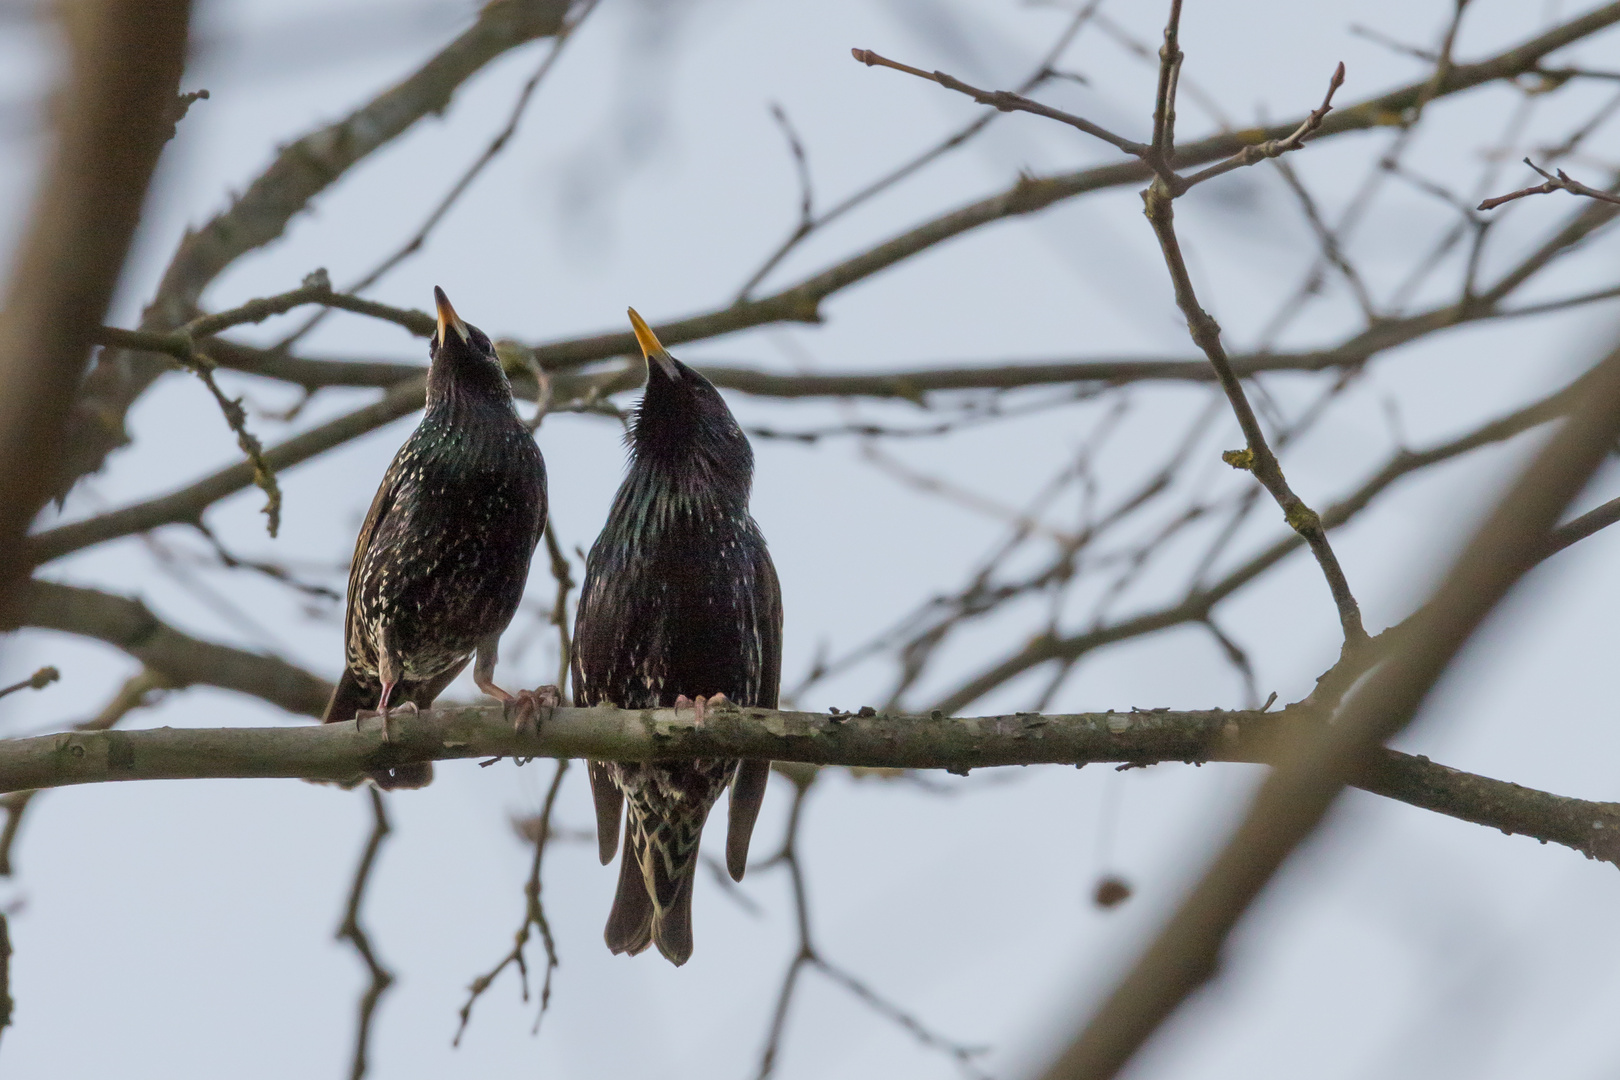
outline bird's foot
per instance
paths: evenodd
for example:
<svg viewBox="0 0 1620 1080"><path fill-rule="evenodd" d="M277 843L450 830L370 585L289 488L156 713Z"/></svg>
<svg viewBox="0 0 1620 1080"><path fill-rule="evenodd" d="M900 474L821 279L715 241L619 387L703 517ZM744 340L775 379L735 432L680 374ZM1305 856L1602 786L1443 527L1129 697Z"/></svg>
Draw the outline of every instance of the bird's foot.
<svg viewBox="0 0 1620 1080"><path fill-rule="evenodd" d="M689 698L683 694L677 697L674 706L677 710L682 708L691 707L694 711L694 726L703 726L706 708L712 705L730 705L729 700L723 692L707 697L699 695L695 698Z"/></svg>
<svg viewBox="0 0 1620 1080"><path fill-rule="evenodd" d="M549 716L550 711L561 703L560 688L554 685L548 685L531 690L520 690L516 695L510 695L503 703L505 715L513 722L514 733L521 737L538 738L543 716Z"/></svg>
<svg viewBox="0 0 1620 1080"><path fill-rule="evenodd" d="M390 722L393 716L398 713L408 713L415 716L419 711L418 707L414 701L409 701L399 706L384 706L375 710L361 710L356 713L356 724L358 729L361 720L376 717L381 717L381 728L384 742L390 744L393 740Z"/></svg>

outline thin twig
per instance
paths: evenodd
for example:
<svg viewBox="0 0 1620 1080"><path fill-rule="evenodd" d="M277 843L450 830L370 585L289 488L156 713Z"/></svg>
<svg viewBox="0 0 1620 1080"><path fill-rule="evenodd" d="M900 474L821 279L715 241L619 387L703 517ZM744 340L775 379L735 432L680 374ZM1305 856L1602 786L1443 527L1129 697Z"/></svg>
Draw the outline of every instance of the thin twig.
<svg viewBox="0 0 1620 1080"><path fill-rule="evenodd" d="M1179 177L1172 182L1177 195L1199 184L1236 169L1252 165L1260 161L1275 158L1301 147L1307 138L1319 130L1327 115L1333 109L1332 98L1345 81L1345 65L1339 61L1330 80L1329 87L1320 106L1309 114L1292 133L1282 139L1274 139L1250 145L1227 159L1186 177Z"/></svg>
<svg viewBox="0 0 1620 1080"><path fill-rule="evenodd" d="M820 772L813 769L780 770L794 781L795 789L782 844L774 855L751 869L757 871L784 866L789 872L798 945L781 982L755 1080L766 1080L776 1071L791 1006L804 968L813 968L843 988L879 1015L912 1035L923 1048L939 1051L953 1058L966 1075L982 1080L990 1080L974 1060L988 1048L964 1045L935 1032L909 1012L873 991L863 980L825 959L815 946L811 929L807 887L797 845L803 818L802 813L807 794Z"/></svg>
<svg viewBox="0 0 1620 1080"><path fill-rule="evenodd" d="M1500 196L1483 200L1476 208L1481 211L1488 211L1506 203L1532 195L1549 193L1560 190L1620 206L1620 196L1594 188L1574 180L1562 169L1558 169L1555 176L1536 165L1527 157L1523 163L1545 178L1544 184L1529 187Z"/></svg>
<svg viewBox="0 0 1620 1080"><path fill-rule="evenodd" d="M549 622L557 630L559 650L558 672L555 684L564 701L570 700L568 684L571 668L571 648L572 640L568 617L568 598L575 584L571 574L571 565L556 536L554 517L548 515L545 537L552 575L556 584L555 599Z"/></svg>
<svg viewBox="0 0 1620 1080"><path fill-rule="evenodd" d="M992 106L1002 112L1021 111L1053 119L1091 135L1131 155L1144 159L1152 152L1150 147L1118 135L1086 119L1040 103L1010 91L989 91L974 87L942 71L928 72L887 58L870 50L856 48L851 50L854 59L868 66L881 66L916 76L971 97L981 104Z"/></svg>
<svg viewBox="0 0 1620 1080"><path fill-rule="evenodd" d="M0 1034L13 1023L14 1000L11 995L10 963L13 950L9 933L9 922L5 913L0 910Z"/></svg>
<svg viewBox="0 0 1620 1080"><path fill-rule="evenodd" d="M1219 325L1198 303L1174 228L1173 197L1158 180L1143 193L1146 213L1158 239L1172 280L1177 303L1187 320L1189 331L1196 344L1205 352L1231 404L1247 443L1245 450L1229 453L1228 464L1251 471L1281 508L1288 524L1306 540L1324 575L1337 608L1346 646L1360 645L1366 638L1359 608L1318 515L1290 487L1225 352Z"/></svg>
<svg viewBox="0 0 1620 1080"><path fill-rule="evenodd" d="M986 127L1000 112L988 112L861 188L815 218L809 230L802 230L796 226L755 271L737 293L736 301L746 300L756 287L810 234L826 226L965 144ZM1031 75L1017 89L1018 94L1030 94L1048 79L1056 76L1054 66L1085 24L1093 18L1103 0L1092 0L1078 10Z"/></svg>
<svg viewBox="0 0 1620 1080"><path fill-rule="evenodd" d="M360 909L381 845L391 831L383 796L375 787L367 785L365 789L370 799L373 816L373 827L356 868L343 919L335 937L350 942L368 969L370 981L360 998L350 1080L361 1080L366 1074L369 1062L368 1051L374 1013L379 1000L392 984L394 976L377 958L367 934L359 921Z"/></svg>
<svg viewBox="0 0 1620 1080"><path fill-rule="evenodd" d="M534 854L524 891L525 899L524 918L515 935L513 947L492 969L474 979L469 986L469 995L459 1012L459 1024L451 1045L458 1046L467 1028L474 1005L508 966L515 965L519 971L523 1002L530 1001L528 970L525 950L533 929L539 931L546 954L546 965L540 993L538 1010L531 1034L537 1033L549 1005L554 972L559 964L554 940L541 898L543 860L548 842L552 837L551 817L562 779L570 764L568 758L559 759L534 830Z"/></svg>
<svg viewBox="0 0 1620 1080"><path fill-rule="evenodd" d="M434 230L482 172L505 148L514 136L538 86L555 65L564 46L577 28L598 4L599 0L584 0L563 22L560 28L550 38L551 46L543 60L521 89L503 127L454 183L409 239L348 288L349 294L357 294L369 288L406 259L421 251ZM329 313L329 308L314 315L273 347L278 351L284 351L313 330Z"/></svg>
<svg viewBox="0 0 1620 1080"><path fill-rule="evenodd" d="M60 678L60 671L53 666L45 666L37 670L29 677L21 681L5 687L0 687L0 699L24 689L42 689Z"/></svg>

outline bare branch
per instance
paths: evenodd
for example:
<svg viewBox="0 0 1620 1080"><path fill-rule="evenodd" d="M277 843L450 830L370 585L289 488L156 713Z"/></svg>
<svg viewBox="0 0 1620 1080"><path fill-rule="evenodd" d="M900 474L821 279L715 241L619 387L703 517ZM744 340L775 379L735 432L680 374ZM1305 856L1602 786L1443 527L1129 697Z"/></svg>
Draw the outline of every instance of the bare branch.
<svg viewBox="0 0 1620 1080"><path fill-rule="evenodd" d="M568 598L576 583L571 576L571 565L556 536L555 517L548 514L545 538L550 564L550 570L556 585L556 593L550 620L558 634L559 658L558 674L555 683L564 700L568 700L568 686L571 669L572 636L568 619Z"/></svg>
<svg viewBox="0 0 1620 1080"><path fill-rule="evenodd" d="M246 693L299 715L320 716L331 693L331 684L283 660L193 638L163 623L140 601L91 589L35 580L26 586L17 616L21 625L61 631L100 640L125 651L176 686L210 685Z"/></svg>
<svg viewBox="0 0 1620 1080"><path fill-rule="evenodd" d="M974 1060L987 1048L964 1045L937 1033L907 1011L875 992L861 979L827 960L816 946L812 935L806 874L797 848L806 797L819 773L818 769L791 768L778 770L794 782L795 791L782 844L777 853L755 870L785 868L789 871L798 943L782 981L755 1080L767 1080L774 1072L787 1024L788 1014L803 970L811 967L839 985L879 1015L907 1032L923 1047L950 1055L966 1075L979 1080L990 1080Z"/></svg>
<svg viewBox="0 0 1620 1080"><path fill-rule="evenodd" d="M942 71L927 72L886 58L870 50L851 49L854 59L868 66L880 66L907 73L936 83L943 87L969 96L981 104L992 106L1002 112L1022 111L1052 119L1091 135L1127 153L1140 158L1149 155L1149 146L1124 138L1085 119L1009 91L987 91L972 86Z"/></svg>
<svg viewBox="0 0 1620 1080"><path fill-rule="evenodd" d="M362 1080L368 1070L370 1036L375 1009L381 997L391 986L395 976L377 958L367 934L359 921L360 907L381 846L391 831L382 793L372 786L366 785L373 815L373 827L356 868L343 918L336 935L338 939L349 941L366 966L371 980L360 999L350 1080Z"/></svg>
<svg viewBox="0 0 1620 1080"><path fill-rule="evenodd" d="M352 724L265 728L171 729L64 733L0 742L0 793L80 784L151 779L300 778L349 782L369 771L410 761L535 757L644 760L732 757L889 769L947 769L957 772L999 765L1239 761L1271 762L1279 734L1317 726L1311 708L1297 705L1281 711L1145 711L1050 715L1029 713L968 718L880 713L816 713L750 709L709 710L701 727L693 726L691 711L556 708L536 739L516 733L499 706L441 705L416 715L400 714L389 720L393 739L385 742L375 718ZM1351 783L1415 806L1569 847L1620 866L1620 805L1571 799L1459 772L1391 752L1371 759Z"/></svg>
<svg viewBox="0 0 1620 1080"><path fill-rule="evenodd" d="M1152 143L1145 158L1162 178L1173 169L1175 112L1177 84L1184 56L1179 47L1179 25L1182 5L1181 0L1171 0L1170 11L1163 35L1163 43L1159 53L1160 61L1158 82L1153 113Z"/></svg>
<svg viewBox="0 0 1620 1080"><path fill-rule="evenodd" d="M1381 745L1408 725L1431 688L1483 620L1536 559L1562 508L1580 491L1620 435L1620 349L1616 349L1583 380L1570 416L1481 526L1396 649L1382 648L1381 664L1331 723L1303 723L1285 734L1273 757L1275 764L1238 831L1147 952L1046 1075L1047 1080L1102 1080L1115 1075L1174 1010L1212 975L1228 933L1293 850L1316 828L1341 790L1384 752Z"/></svg>
<svg viewBox="0 0 1620 1080"><path fill-rule="evenodd" d="M964 145L987 126L999 113L990 111L859 189L811 221L809 230L796 226L750 277L738 292L737 300L746 299L782 260L808 236L925 168L948 153ZM1050 78L1057 77L1054 66L1082 28L1093 18L1103 0L1092 0L1077 11L1030 76L1021 84L1017 92L1024 95L1031 92Z"/></svg>
<svg viewBox="0 0 1620 1080"><path fill-rule="evenodd" d="M1071 660L1101 647L1171 627L1201 621L1214 607L1302 546L1305 538L1297 533L1280 539L1235 568L1213 584L1195 584L1180 601L1066 637L1050 633L1038 635L1014 653L967 680L932 706L950 714L960 711L1005 682L1042 663ZM1323 527L1333 529L1351 519L1402 477L1493 443L1500 442L1562 415L1572 404L1578 383L1459 437L1422 451L1398 450L1356 489L1321 513ZM1054 567L1032 576L1027 585L1035 588L1060 567Z"/></svg>
<svg viewBox="0 0 1620 1080"><path fill-rule="evenodd" d="M558 30L568 7L567 0L496 0L483 6L475 23L408 77L346 117L289 143L231 206L181 241L140 328L149 331L169 331L195 317L202 292L241 256L280 237L293 217L349 170L427 116L442 113L461 84L505 52ZM85 381L74 415L62 489L80 476L99 469L106 455L124 443L123 419L136 399L170 367L150 356L119 354L102 358ZM87 327L101 321L98 315L80 321ZM139 57L146 51L134 48L128 55Z"/></svg>
<svg viewBox="0 0 1620 1080"><path fill-rule="evenodd" d="M42 689L60 678L60 671L53 666L46 666L37 670L28 678L5 687L0 687L0 699L24 689Z"/></svg>
<svg viewBox="0 0 1620 1080"><path fill-rule="evenodd" d="M1559 190L1613 204L1620 205L1620 196L1594 188L1574 180L1562 169L1558 169L1555 176L1536 165L1526 157L1523 163L1545 178L1544 184L1522 189L1505 195L1483 200L1476 208L1481 211L1488 211L1506 203L1532 195L1548 193Z"/></svg>
<svg viewBox="0 0 1620 1080"><path fill-rule="evenodd" d="M1620 498L1615 498L1555 529L1549 535L1540 557L1545 558L1615 523L1620 520Z"/></svg>
<svg viewBox="0 0 1620 1080"><path fill-rule="evenodd" d="M522 87L503 127L454 183L409 239L351 286L347 292L358 293L369 288L402 262L421 251L433 231L489 164L509 145L538 86L555 66L568 40L597 5L598 0L583 0L551 36L551 46L539 66ZM329 313L330 309L318 313L276 344L275 351L284 351L311 331ZM561 6L566 11L570 5L565 1Z"/></svg>
<svg viewBox="0 0 1620 1080"><path fill-rule="evenodd" d="M60 464L76 446L67 430L71 407L88 359L91 329L103 320L134 232L153 169L172 125L166 121L178 88L187 43L189 4L182 0L145 5L101 2L62 12L66 34L66 81L53 111L59 121L53 153L40 178L36 202L14 258L0 322L0 450L0 619L4 618L26 569L23 537L31 521L58 483Z"/></svg>
<svg viewBox="0 0 1620 1080"><path fill-rule="evenodd" d="M669 346L777 322L818 322L820 301L924 250L991 222L1039 211L1078 195L1154 178L1152 170L1139 160L1049 176L1026 176L1006 190L930 220L765 298L739 301L726 308L654 325L658 338ZM1485 61L1452 66L1438 84L1425 80L1332 112L1320 123L1319 137L1380 127L1414 107L1425 94L1449 95L1532 70L1543 56L1620 20L1619 0L1561 25ZM630 332L616 332L535 346L535 357L550 370L614 356L635 355L638 348ZM1176 163L1191 166L1232 156L1257 143L1286 138L1304 122L1303 118L1286 123L1217 135L1177 148Z"/></svg>
<svg viewBox="0 0 1620 1080"><path fill-rule="evenodd" d="M1319 517L1290 487L1226 355L1218 324L1198 303L1174 228L1173 196L1159 180L1142 193L1147 216L1154 229L1172 279L1176 301L1188 323L1194 342L1205 352L1231 404L1247 443L1246 449L1225 455L1229 464L1250 471L1275 499L1290 527L1304 537L1318 563L1327 582L1340 619L1346 646L1358 645L1367 638L1359 609Z"/></svg>
<svg viewBox="0 0 1620 1080"><path fill-rule="evenodd" d="M200 522L203 510L217 501L253 484L255 470L250 462L227 467L179 491L93 518L43 531L31 537L28 546L33 559L44 562L73 550L167 524ZM378 401L302 433L262 453L268 467L278 472L422 408L425 401L425 378L394 386Z"/></svg>
<svg viewBox="0 0 1620 1080"><path fill-rule="evenodd" d="M12 1024L14 1001L10 993L10 962L13 951L9 935L9 923L6 914L0 911L0 1034Z"/></svg>
<svg viewBox="0 0 1620 1080"><path fill-rule="evenodd" d="M507 967L515 965L519 971L523 1001L528 1002L530 995L525 950L532 931L539 930L546 956L546 963L537 1013L532 1033L537 1033L549 1005L554 973L559 964L555 943L541 898L541 874L546 847L553 834L551 823L553 811L562 780L570 762L565 758L558 760L534 829L534 853L524 890L525 900L524 918L515 936L513 947L490 971L475 978L469 986L469 996L459 1012L459 1024L451 1045L458 1046L466 1030L475 1003Z"/></svg>
<svg viewBox="0 0 1620 1080"><path fill-rule="evenodd" d="M162 691L172 688L172 682L158 673L144 669L126 681L96 716L74 726L75 731L105 731L115 726L134 710L155 704ZM24 813L41 792L34 790L22 790L0 797L0 808L6 812L6 821L0 833L0 877L10 877L15 873L12 855Z"/></svg>

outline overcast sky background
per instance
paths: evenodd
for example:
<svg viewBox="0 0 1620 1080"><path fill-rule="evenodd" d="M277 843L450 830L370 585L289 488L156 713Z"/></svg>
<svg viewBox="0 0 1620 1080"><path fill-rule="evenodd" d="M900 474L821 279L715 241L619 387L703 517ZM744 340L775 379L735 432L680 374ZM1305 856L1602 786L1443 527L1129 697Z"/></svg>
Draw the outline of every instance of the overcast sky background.
<svg viewBox="0 0 1620 1080"><path fill-rule="evenodd" d="M386 302L426 309L435 283L490 334L537 342L623 327L627 303L654 321L723 305L796 220L797 181L768 104L781 102L806 142L819 203L826 206L975 115L966 98L849 59L852 45L997 88L1021 81L1066 22L1064 9L996 0L782 3L604 0L543 85L516 140L418 255L371 293ZM0 1048L7 1076L346 1076L363 967L332 935L370 818L363 796L293 781L100 785L46 795L30 810L9 882L16 1019ZM1243 923L1222 974L1131 1067L1139 1078L1611 1077L1620 1071L1620 874L1570 853L1353 792ZM825 954L943 1035L992 1047L983 1065L1002 1079L1035 1071L1158 927L1243 808L1256 768L1164 765L1144 770L1033 768L942 779L950 794L833 774L814 789L803 839L817 942ZM616 876L582 843L549 852L543 892L563 961L540 1036L511 971L480 1001L460 1049L449 1047L467 983L506 952L521 916L528 853L508 819L536 811L553 767L451 763L428 790L390 798L394 824L363 917L396 982L377 1016L373 1077L751 1077L793 940L787 883L780 871L749 876L755 916L699 876L693 961L611 957L599 940ZM1135 189L1122 189L976 231L828 301L823 326L763 329L676 351L685 359L870 371L922 363L1192 353ZM169 148L111 322L132 326L184 229L205 222L287 142L395 82L469 22L471 4L221 0L200 5L188 89L208 88ZM1603 533L1553 560L1507 603L1400 746L1455 766L1573 796L1620 799L1620 730L1612 613L1620 590L1620 537ZM967 573L1002 526L897 484L836 439L813 447L759 440L754 512L772 545L787 604L784 683L796 683L821 647L848 648ZM1383 401L1394 398L1408 444L1421 448L1561 384L1610 343L1614 311L1599 307L1556 318L1470 327L1379 359L1345 405L1284 457L1293 486L1319 507L1355 485L1393 446ZM285 240L238 263L204 298L211 310L291 287L320 266L342 287L397 245L496 130L548 43L510 53L297 218ZM1450 3L1301 4L1187 5L1185 73L1241 122L1295 115L1318 102L1335 61L1347 63L1346 102L1422 76L1425 67L1350 32L1351 19L1405 41L1434 43ZM1237 344L1252 340L1315 254L1309 231L1276 174L1257 168L1200 189L1177 207L1201 297ZM1535 441L1521 439L1397 487L1335 541L1374 632L1412 610L1443 557ZM158 571L150 549L131 538L53 563L45 576L136 596L191 633L280 653L332 679L341 665L339 608L304 603L252 576L196 571L252 617L230 617ZM812 240L769 280L785 284L1017 177L1114 159L1111 149L1031 116L1001 118L971 147ZM232 498L208 519L237 551L282 560L337 583L370 496L414 416L285 475L282 537L266 538L255 490ZM171 375L132 414L136 443L73 494L64 520L163 492L237 458L234 441L200 383ZM1243 706L1244 688L1204 633L1181 629L1095 654L1066 686L1053 709ZM1076 406L888 449L909 463L1016 506L1037 490L1101 419L1096 407ZM949 1077L957 1068L814 973L807 973L783 1049L781 1077ZM1338 623L1315 566L1299 556L1220 612L1257 664L1260 692L1297 700L1337 655ZM55 70L52 38L25 3L0 8L0 250L16 243L43 145L36 107ZM54 663L63 681L0 704L0 735L49 731L93 713L134 668L122 653L33 631L5 643L0 684ZM569 549L593 540L623 469L620 431L601 417L552 416L541 430L556 529ZM1046 95L1134 138L1147 134L1154 73L1088 28L1062 63L1089 80ZM1439 110L1414 158L1465 191L1516 97L1496 89ZM1403 190L1385 198L1351 254L1385 292L1452 217L1436 202ZM1208 399L1208 390L1170 387L1141 394L1098 468L1122 489ZM1464 59L1495 51L1584 6L1477 0L1457 47ZM1388 133L1338 137L1291 159L1326 206L1341 205ZM269 705L196 688L130 718L135 726L290 723ZM310 340L309 353L426 362L424 344L387 325L338 313ZM953 644L917 700L1008 652L1032 627L1012 614ZM556 650L520 615L503 650L503 685L547 682ZM743 422L797 430L847 419L844 408L731 397ZM801 704L854 708L886 693L886 669L870 665L813 691ZM1580 208L1559 194L1505 222L1490 265L1509 262L1519 241ZM1613 244L1605 239L1565 262L1548 285L1613 281ZM1602 88L1545 104L1528 143L1556 143ZM1353 327L1351 306L1318 305L1287 342L1330 341ZM1101 870L1126 874L1137 895L1110 913L1088 902ZM303 429L374 397L362 390L325 392L295 423ZM1240 485L1213 453L1238 441L1227 419L1189 481ZM756 857L778 842L788 798L774 785L754 839ZM562 789L560 825L591 823L583 768ZM289 389L240 377L227 382L261 410L292 405ZM1153 41L1163 6L1117 3L1105 10ZM1039 679L979 701L974 712L1027 707ZM1286 409L1309 400L1311 381L1277 376L1266 385ZM1616 67L1613 33L1561 55ZM859 417L926 422L902 405L857 407ZM1112 802L1118 819L1105 867L1098 821ZM1184 139L1214 125L1184 98ZM547 605L553 583L537 562L530 597ZM1168 575L1133 598L1144 606L1177 586ZM269 342L294 324L284 319L241 335ZM1585 497L1595 503L1620 490L1612 470ZM201 550L182 529L158 535L176 550ZM1247 551L1283 527L1262 514ZM267 444L291 430L253 415Z"/></svg>

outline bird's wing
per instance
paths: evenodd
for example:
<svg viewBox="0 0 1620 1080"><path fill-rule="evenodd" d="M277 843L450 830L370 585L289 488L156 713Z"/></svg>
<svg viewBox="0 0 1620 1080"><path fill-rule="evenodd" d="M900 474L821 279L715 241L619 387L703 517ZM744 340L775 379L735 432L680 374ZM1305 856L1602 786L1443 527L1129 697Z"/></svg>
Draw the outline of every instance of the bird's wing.
<svg viewBox="0 0 1620 1080"><path fill-rule="evenodd" d="M595 631L595 576L589 572L589 563L576 612L574 638L571 651L571 672L575 705L587 707L599 703L601 690L586 676L585 653L591 652L593 673L597 669ZM617 851L623 808L623 795L613 778L610 763L592 761L587 764L596 814L600 861L604 865L610 864ZM632 921L639 925L643 913L638 911ZM631 935L640 941L640 931Z"/></svg>
<svg viewBox="0 0 1620 1080"><path fill-rule="evenodd" d="M378 489L357 537L349 574L344 630L344 639L346 655L351 637L355 605L360 594L360 579L365 563L365 555L370 549L373 537L379 525L393 507L398 485L392 465Z"/></svg>
<svg viewBox="0 0 1620 1080"><path fill-rule="evenodd" d="M760 598L757 632L759 636L761 669L757 706L775 709L779 699L783 626L784 616L779 578L768 551L762 545L756 569L756 593Z"/></svg>
<svg viewBox="0 0 1620 1080"><path fill-rule="evenodd" d="M599 858L602 866L611 863L617 851L624 797L622 792L614 781L610 763L593 761L587 763L596 814L599 849Z"/></svg>
<svg viewBox="0 0 1620 1080"><path fill-rule="evenodd" d="M762 544L756 568L755 595L759 598L755 630L759 640L760 671L757 706L775 708L779 699L783 617L779 579L767 549ZM727 869L734 880L741 881L744 875L752 832L761 807L769 776L769 760L743 760L732 783L728 812L726 853Z"/></svg>

